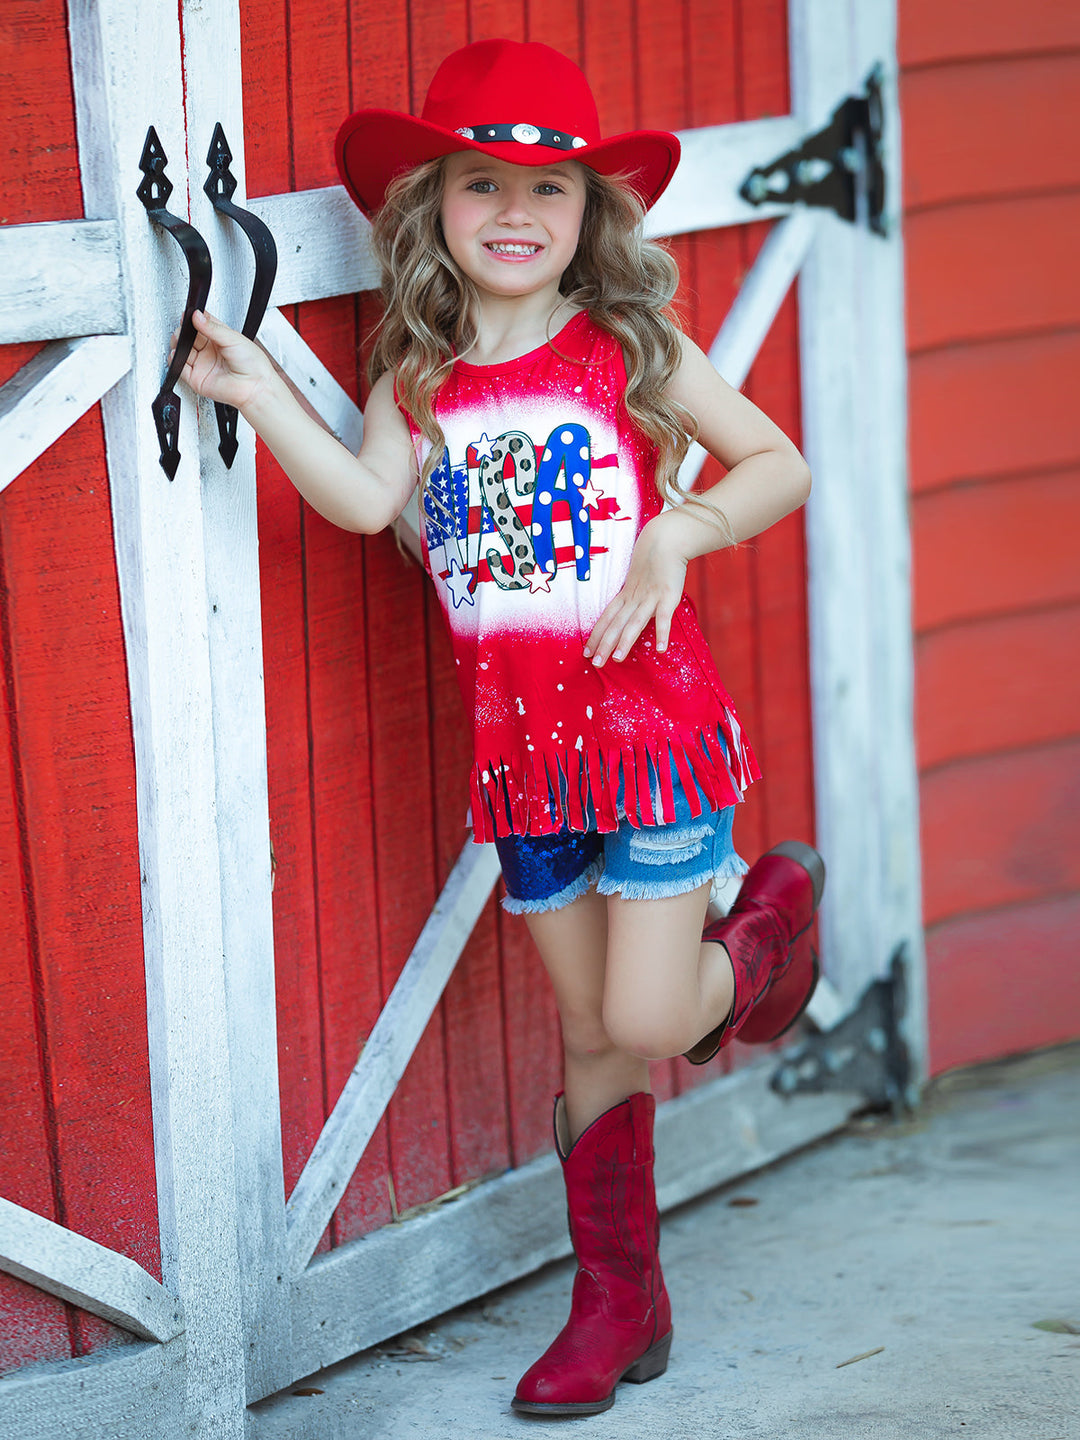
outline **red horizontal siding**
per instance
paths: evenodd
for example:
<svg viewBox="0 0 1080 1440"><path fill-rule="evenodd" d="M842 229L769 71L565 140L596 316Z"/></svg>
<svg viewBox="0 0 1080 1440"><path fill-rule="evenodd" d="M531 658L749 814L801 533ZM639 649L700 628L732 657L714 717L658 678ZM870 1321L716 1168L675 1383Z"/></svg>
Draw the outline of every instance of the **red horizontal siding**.
<svg viewBox="0 0 1080 1440"><path fill-rule="evenodd" d="M924 914L927 925L947 918L1080 889L1080 739L1024 751L964 759L924 773L921 784Z"/></svg>
<svg viewBox="0 0 1080 1440"><path fill-rule="evenodd" d="M969 0L901 0L898 15L899 26L898 45L900 63L906 67L959 59L981 59L1080 47L1080 9L1073 0L1041 0L1037 3L1022 3L1018 0L981 0L976 13Z"/></svg>
<svg viewBox="0 0 1080 1440"><path fill-rule="evenodd" d="M919 763L926 768L959 758L1066 738L1080 731L1080 605L1068 609L1009 616L940 629L917 640L917 731Z"/></svg>
<svg viewBox="0 0 1080 1440"><path fill-rule="evenodd" d="M909 218L906 230L906 268L909 276L919 281L908 285L907 325L911 351L957 342L1043 328L1063 328L1080 324L1080 191L1062 194L977 202L917 212Z"/></svg>
<svg viewBox="0 0 1080 1440"><path fill-rule="evenodd" d="M950 65L906 73L901 78L905 205L910 208L965 199L1009 195L1076 186L1080 171L1080 126L1076 122L1077 97L1080 92L1080 53L1033 58L1009 58L972 65Z"/></svg>
<svg viewBox="0 0 1080 1440"><path fill-rule="evenodd" d="M1080 371L1080 331L989 341L912 356L909 373L911 484L916 492L965 478L1013 474L1074 464L1080 459L1080 405L1077 400Z"/></svg>
<svg viewBox="0 0 1080 1440"><path fill-rule="evenodd" d="M1060 472L954 486L915 496L911 507L915 566L915 625L919 631L953 621L1080 599L1080 468Z"/></svg>
<svg viewBox="0 0 1080 1440"><path fill-rule="evenodd" d="M1072 895L956 919L931 929L927 936L930 1062L933 1072L1073 1039L1080 1031L1080 967L1076 962L1077 937L1080 933L1080 896Z"/></svg>

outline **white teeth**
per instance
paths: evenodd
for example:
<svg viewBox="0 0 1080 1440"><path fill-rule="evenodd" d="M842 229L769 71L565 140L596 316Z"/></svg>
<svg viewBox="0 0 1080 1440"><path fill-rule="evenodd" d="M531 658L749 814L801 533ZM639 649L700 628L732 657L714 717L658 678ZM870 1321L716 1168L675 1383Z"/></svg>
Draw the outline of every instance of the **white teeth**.
<svg viewBox="0 0 1080 1440"><path fill-rule="evenodd" d="M540 245L489 242L486 248L497 254L518 255L533 255L540 249Z"/></svg>

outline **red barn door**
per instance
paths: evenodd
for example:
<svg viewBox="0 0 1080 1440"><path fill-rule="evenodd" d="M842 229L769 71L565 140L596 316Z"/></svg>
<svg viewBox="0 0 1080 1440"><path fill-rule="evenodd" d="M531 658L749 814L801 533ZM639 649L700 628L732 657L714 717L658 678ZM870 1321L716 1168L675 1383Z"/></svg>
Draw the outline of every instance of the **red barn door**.
<svg viewBox="0 0 1080 1440"><path fill-rule="evenodd" d="M178 15L130 13L121 0L72 1L70 38L86 220L11 230L8 272L26 278L44 254L79 253L80 285L41 282L34 337L62 336L8 394L9 480L101 396L119 596L105 612L114 661L123 620L131 721L120 674L102 679L118 756L110 773L136 788L139 848L121 797L108 809L118 871L141 885L149 1071L133 1069L144 1139L152 1091L161 1282L149 1240L117 1240L25 1184L0 1213L0 1265L38 1288L15 1294L16 1307L46 1289L142 1339L45 1386L23 1369L0 1383L0 1422L22 1436L47 1435L58 1396L89 1435L241 1435L246 1404L321 1366L566 1251L547 1117L559 1070L555 1013L523 928L496 909L494 857L463 831L466 736L441 623L419 573L386 536L362 541L323 524L261 454L244 428L231 470L220 460L214 410L182 401L176 478L163 474L150 409L187 287L178 249L134 197L148 125L155 125L176 190L172 205L205 235L215 264L211 308L238 322L251 284L248 247L203 196L204 157L221 122L240 187L278 239L279 276L262 338L339 434L357 441L358 351L374 317L364 224L333 182L329 143L340 117L362 103L415 107L439 58L454 46L489 33L548 40L586 65L607 132L643 125L681 130L687 159L650 224L671 242L683 270L683 319L721 368L806 446L817 478L813 506L741 550L700 565L692 583L705 627L767 773L739 815L737 841L750 856L787 834L819 835L829 857L832 906L823 916L824 961L841 1011L906 943L915 985L909 1044L920 1054L918 901L905 580L898 243L826 213L751 205L737 193L746 174L796 146L880 61L891 108L892 6L819 3L775 4L532 6L356 8L314 3L182 5ZM858 1097L842 1093L781 1098L771 1084L776 1059L739 1055L702 1073L658 1065L661 1203L672 1204L840 1124ZM13 910L22 927L11 989L27 1028L46 994L63 994L69 942L50 954L44 932L63 905ZM70 1184L42 1073L23 1079L35 1125L15 1174L21 1184L48 1162L54 1194ZM108 1153L83 1141L71 1148L104 1217L114 1214ZM52 1299L49 1324L14 1361L70 1354ZM100 896L113 875L91 844L92 862L70 880L81 896ZM12 806L39 771L17 732ZM30 522L4 556L43 574ZM3 616L12 656L28 629L14 608ZM34 834L27 809L16 857L29 874ZM26 707L25 673L13 660L8 689ZM65 791L40 791L53 827ZM797 313L790 283L805 260Z"/></svg>

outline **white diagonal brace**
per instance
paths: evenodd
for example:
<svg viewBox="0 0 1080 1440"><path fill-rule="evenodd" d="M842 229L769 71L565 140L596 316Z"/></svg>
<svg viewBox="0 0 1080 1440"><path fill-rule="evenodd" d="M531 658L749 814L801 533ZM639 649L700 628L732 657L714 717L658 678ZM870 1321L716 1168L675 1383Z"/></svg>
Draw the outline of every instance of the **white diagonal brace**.
<svg viewBox="0 0 1080 1440"><path fill-rule="evenodd" d="M495 846L468 841L382 1011L286 1205L290 1274L302 1274L403 1074L500 872Z"/></svg>
<svg viewBox="0 0 1080 1440"><path fill-rule="evenodd" d="M122 333L126 330L119 260L119 229L113 220L80 220L76 221L0 226L0 344L89 335Z"/></svg>
<svg viewBox="0 0 1080 1440"><path fill-rule="evenodd" d="M820 224L820 214L800 207L774 227L744 281L709 352L709 358L715 369L736 389L741 388L787 293L806 258ZM683 489L690 490L707 455L704 448L696 443L691 446L680 469L679 484Z"/></svg>
<svg viewBox="0 0 1080 1440"><path fill-rule="evenodd" d="M100 335L76 340L59 340L43 348L0 389L0 492L18 476L127 373L131 366L130 342L127 336Z"/></svg>
<svg viewBox="0 0 1080 1440"><path fill-rule="evenodd" d="M22 1280L109 1321L145 1340L167 1342L184 1330L180 1302L136 1262L6 1199L0 1199L0 1269Z"/></svg>
<svg viewBox="0 0 1080 1440"><path fill-rule="evenodd" d="M363 415L358 406L279 310L268 310L259 332L259 341L335 436L355 454L359 450L363 434ZM420 555L418 506L414 495L396 524L402 540L418 560Z"/></svg>

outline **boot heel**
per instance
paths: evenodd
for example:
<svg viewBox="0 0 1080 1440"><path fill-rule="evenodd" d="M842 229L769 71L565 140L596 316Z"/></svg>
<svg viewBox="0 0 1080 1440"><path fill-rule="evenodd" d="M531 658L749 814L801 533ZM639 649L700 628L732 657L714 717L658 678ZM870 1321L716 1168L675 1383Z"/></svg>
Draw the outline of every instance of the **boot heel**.
<svg viewBox="0 0 1080 1440"><path fill-rule="evenodd" d="M667 1367L673 1331L669 1331L667 1335L657 1342L626 1371L621 1378L632 1383L644 1383L663 1374Z"/></svg>

